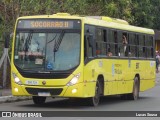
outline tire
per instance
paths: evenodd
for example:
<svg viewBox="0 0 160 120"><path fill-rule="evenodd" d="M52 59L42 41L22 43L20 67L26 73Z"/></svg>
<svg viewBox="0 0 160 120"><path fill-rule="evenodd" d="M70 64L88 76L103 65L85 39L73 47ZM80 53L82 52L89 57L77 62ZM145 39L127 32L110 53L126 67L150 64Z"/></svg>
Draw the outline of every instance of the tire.
<svg viewBox="0 0 160 120"><path fill-rule="evenodd" d="M100 86L101 88L99 81L97 81L95 91L95 96L90 98L88 98L88 104L92 106L98 106L100 99Z"/></svg>
<svg viewBox="0 0 160 120"><path fill-rule="evenodd" d="M127 94L127 98L130 100L137 100L139 97L139 92L140 86L138 77L136 76L134 79L134 81L133 92L129 94Z"/></svg>
<svg viewBox="0 0 160 120"><path fill-rule="evenodd" d="M33 96L32 98L35 105L36 103L37 105L45 103L46 97Z"/></svg>
<svg viewBox="0 0 160 120"><path fill-rule="evenodd" d="M128 94L123 94L121 95L120 96L121 100L128 100Z"/></svg>

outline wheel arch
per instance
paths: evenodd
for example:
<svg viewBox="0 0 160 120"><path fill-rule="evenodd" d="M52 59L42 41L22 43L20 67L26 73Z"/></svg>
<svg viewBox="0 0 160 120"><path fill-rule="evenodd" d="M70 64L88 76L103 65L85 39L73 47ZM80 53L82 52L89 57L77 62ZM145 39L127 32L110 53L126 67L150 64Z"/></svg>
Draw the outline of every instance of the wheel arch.
<svg viewBox="0 0 160 120"><path fill-rule="evenodd" d="M138 73L134 76L138 78L139 88L140 90L140 75Z"/></svg>
<svg viewBox="0 0 160 120"><path fill-rule="evenodd" d="M98 82L99 80L100 86L101 90L100 88L100 93L103 97L104 93L104 77L102 74L98 75L97 80Z"/></svg>

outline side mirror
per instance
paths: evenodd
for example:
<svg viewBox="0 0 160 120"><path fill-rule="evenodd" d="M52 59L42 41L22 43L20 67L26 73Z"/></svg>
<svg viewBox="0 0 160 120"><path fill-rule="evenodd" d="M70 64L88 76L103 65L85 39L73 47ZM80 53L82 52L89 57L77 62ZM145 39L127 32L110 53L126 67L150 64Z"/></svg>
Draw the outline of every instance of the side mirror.
<svg viewBox="0 0 160 120"><path fill-rule="evenodd" d="M10 36L10 34L8 33L4 33L4 38L5 42L4 46L5 48L9 48Z"/></svg>

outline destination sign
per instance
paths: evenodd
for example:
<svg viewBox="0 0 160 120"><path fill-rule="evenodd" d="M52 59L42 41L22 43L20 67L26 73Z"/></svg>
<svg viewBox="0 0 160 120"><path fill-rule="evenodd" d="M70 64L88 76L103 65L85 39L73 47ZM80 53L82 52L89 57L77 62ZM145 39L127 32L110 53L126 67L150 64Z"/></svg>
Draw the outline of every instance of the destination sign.
<svg viewBox="0 0 160 120"><path fill-rule="evenodd" d="M81 25L79 20L63 20L49 19L50 20L46 19L33 19L29 20L29 19L27 20L19 20L18 23L17 28L26 29L30 29L28 28L33 29L76 29L80 28L80 24Z"/></svg>

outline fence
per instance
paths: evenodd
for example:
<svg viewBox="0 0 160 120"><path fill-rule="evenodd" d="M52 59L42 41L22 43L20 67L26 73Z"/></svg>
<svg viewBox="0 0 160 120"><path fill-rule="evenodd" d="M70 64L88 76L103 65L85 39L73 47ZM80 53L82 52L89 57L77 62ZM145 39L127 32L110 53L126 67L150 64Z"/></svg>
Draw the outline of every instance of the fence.
<svg viewBox="0 0 160 120"><path fill-rule="evenodd" d="M0 88L10 88L11 84L10 79L10 60L8 54L8 48L4 48L4 42L2 41L0 41Z"/></svg>

